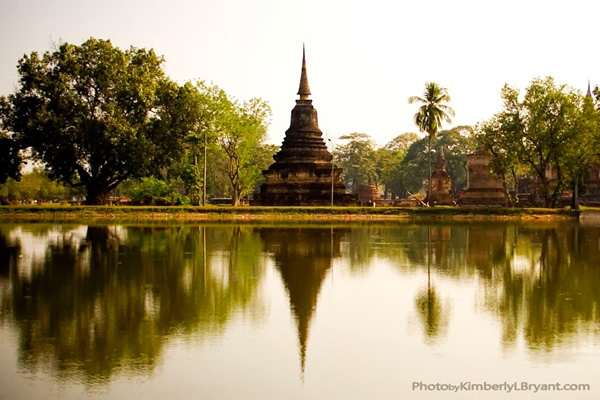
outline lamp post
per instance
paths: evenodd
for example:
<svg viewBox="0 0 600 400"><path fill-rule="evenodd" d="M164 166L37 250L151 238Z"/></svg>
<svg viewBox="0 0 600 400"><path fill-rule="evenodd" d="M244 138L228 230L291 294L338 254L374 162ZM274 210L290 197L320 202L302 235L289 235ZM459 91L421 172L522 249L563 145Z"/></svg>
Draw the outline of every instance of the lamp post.
<svg viewBox="0 0 600 400"><path fill-rule="evenodd" d="M329 137L328 140L331 144L331 152L332 156L331 165L331 205L333 208L334 204L334 145L331 139Z"/></svg>

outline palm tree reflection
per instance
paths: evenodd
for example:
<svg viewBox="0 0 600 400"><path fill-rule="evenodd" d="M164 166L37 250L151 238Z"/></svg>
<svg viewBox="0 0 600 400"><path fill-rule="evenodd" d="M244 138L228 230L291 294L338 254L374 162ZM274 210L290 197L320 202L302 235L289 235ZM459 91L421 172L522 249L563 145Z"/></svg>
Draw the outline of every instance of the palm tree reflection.
<svg viewBox="0 0 600 400"><path fill-rule="evenodd" d="M431 264L436 260L443 259L446 248L446 242L449 240L451 233L450 229L446 227L435 227L427 226L427 248L426 260L427 266L427 288L418 292L415 301L415 306L424 330L424 336L428 342L432 343L445 334L449 321L449 311L450 303L442 301L436 289L432 284L431 279Z"/></svg>

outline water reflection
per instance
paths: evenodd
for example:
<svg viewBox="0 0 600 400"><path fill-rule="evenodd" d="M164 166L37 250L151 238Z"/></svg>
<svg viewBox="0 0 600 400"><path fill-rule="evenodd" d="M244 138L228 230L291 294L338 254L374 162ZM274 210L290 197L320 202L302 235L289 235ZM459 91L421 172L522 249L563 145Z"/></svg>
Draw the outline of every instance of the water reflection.
<svg viewBox="0 0 600 400"><path fill-rule="evenodd" d="M296 323L300 369L304 372L310 335L324 281L333 271L333 260L355 280L389 264L398 282L415 275L419 281L404 304L378 304L371 307L395 319L398 307L409 309L419 317L419 332L426 345L441 345L455 323L456 311L448 288L466 287L475 289L474 309L457 319L478 325L482 316L493 316L499 323L502 348L513 350L520 341L526 344L528 354L535 357L600 336L600 227L569 224L462 224L407 224L294 228L242 225L182 226L85 226L41 224L0 225L0 322L13 326L18 336L19 367L26 372L41 367L61 379L74 378L89 382L109 382L117 373L131 371L145 375L154 372L173 337L200 343L224 337L231 321L241 314L258 324L269 318L264 302L273 294L260 288L266 280L268 260L272 259L289 301L289 307ZM396 343L371 344L393 348Z"/></svg>
<svg viewBox="0 0 600 400"><path fill-rule="evenodd" d="M446 244L452 236L452 230L448 227L435 227L427 226L427 252L426 256L427 272L427 288L416 293L415 306L423 326L424 336L428 342L432 343L445 334L449 323L450 310L450 302L442 299L438 291L432 282L431 273L432 263L444 266L443 260L448 260Z"/></svg>
<svg viewBox="0 0 600 400"><path fill-rule="evenodd" d="M264 243L266 252L273 253L276 267L280 274L288 295L291 309L296 321L300 354L301 374L305 371L306 353L311 321L314 313L317 308L317 302L320 289L334 258L340 257L340 239L351 230L347 229L333 228L328 229L308 228L268 229L262 228L257 230Z"/></svg>
<svg viewBox="0 0 600 400"><path fill-rule="evenodd" d="M3 229L0 235L0 245L17 250L2 253L9 261L10 285L3 285L8 291L3 297L3 320L8 318L8 309L19 333L19 361L21 368L28 370L41 366L62 377L80 377L91 382L107 381L117 370L133 370L139 373L149 373L156 366L166 339L174 335L215 335L223 330L227 322L236 311L260 309L256 291L263 268L260 239L248 229L240 227L233 229L186 227L118 227L112 226L68 227L47 227L45 245L37 255L33 245L29 257L31 265L21 265L17 257L19 242L39 234L40 227L28 228Z"/></svg>
<svg viewBox="0 0 600 400"><path fill-rule="evenodd" d="M512 249L505 259L497 260L497 266L505 266L498 273L497 279L488 283L489 287L486 291L486 301L488 308L500 317L502 321L504 344L509 347L515 344L518 337L522 334L528 347L534 352L549 351L560 345L576 340L578 334L599 333L600 277L600 230L592 228L584 228L576 225L562 229L548 228L549 229L513 228L510 237Z"/></svg>

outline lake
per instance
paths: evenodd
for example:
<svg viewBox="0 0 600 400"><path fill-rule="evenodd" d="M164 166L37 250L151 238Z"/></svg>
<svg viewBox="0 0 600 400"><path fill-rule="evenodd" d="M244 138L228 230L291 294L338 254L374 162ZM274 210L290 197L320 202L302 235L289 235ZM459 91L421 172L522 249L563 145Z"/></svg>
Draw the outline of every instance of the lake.
<svg viewBox="0 0 600 400"><path fill-rule="evenodd" d="M600 385L597 381L600 358L600 225L571 222L508 223L496 222L420 223L401 222L350 224L196 224L94 225L2 222L0 226L0 399L484 399L599 399Z"/></svg>

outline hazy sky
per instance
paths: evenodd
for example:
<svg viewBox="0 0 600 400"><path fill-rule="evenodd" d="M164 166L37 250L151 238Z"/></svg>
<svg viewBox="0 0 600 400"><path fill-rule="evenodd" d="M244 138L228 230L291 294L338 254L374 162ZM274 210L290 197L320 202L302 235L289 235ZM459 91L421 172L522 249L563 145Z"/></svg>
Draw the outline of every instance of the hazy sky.
<svg viewBox="0 0 600 400"><path fill-rule="evenodd" d="M552 75L557 81L585 91L589 78L593 85L600 83L600 56L597 23L598 7L593 0L552 1L512 0L495 1L441 0L416 1L268 0L169 0L0 0L0 94L12 93L17 83L16 65L19 58L32 51L44 52L60 41L80 44L90 37L109 39L122 49L130 46L152 48L166 59L165 69L170 77L180 82L199 79L211 81L239 100L260 97L269 102L273 112L268 141L279 145L289 124L290 112L294 105L300 77L302 42L306 43L308 74L314 105L318 111L321 130L335 138L351 132L366 132L381 145L403 132L417 131L412 121L417 106L406 103L410 95L421 95L425 81L435 81L449 90L456 113L453 125L474 124L493 115L501 106L499 92L505 82L523 90L534 77Z"/></svg>

